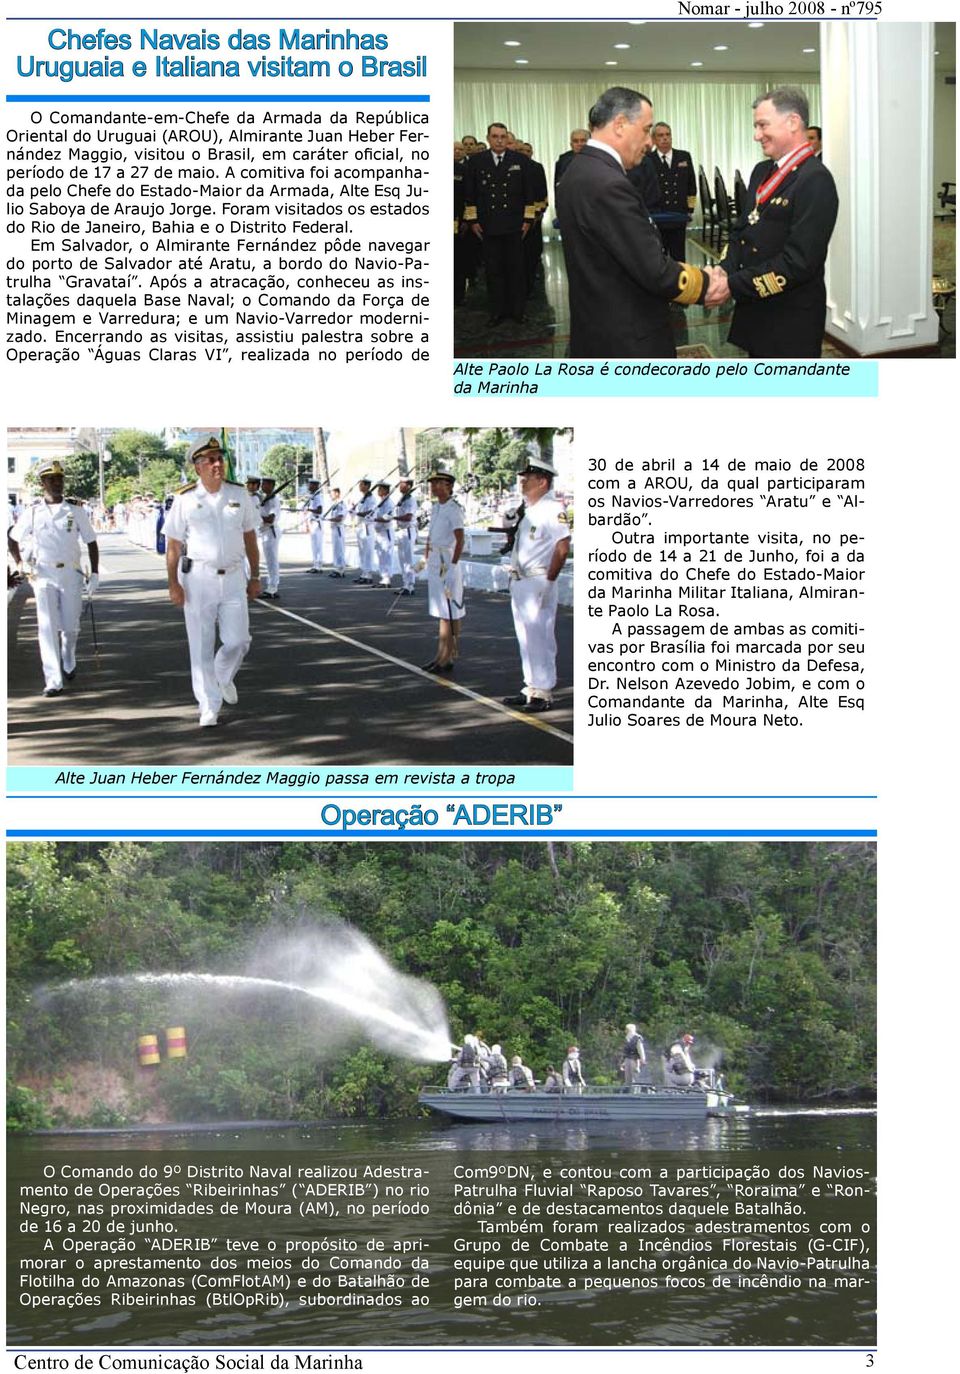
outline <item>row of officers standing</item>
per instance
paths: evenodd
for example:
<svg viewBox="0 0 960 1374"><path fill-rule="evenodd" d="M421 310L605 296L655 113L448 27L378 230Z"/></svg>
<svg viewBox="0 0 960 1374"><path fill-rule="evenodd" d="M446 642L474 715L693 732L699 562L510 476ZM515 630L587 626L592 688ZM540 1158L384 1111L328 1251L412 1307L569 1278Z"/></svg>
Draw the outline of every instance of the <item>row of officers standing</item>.
<svg viewBox="0 0 960 1374"><path fill-rule="evenodd" d="M378 481L368 476L357 482L358 495L355 500L343 499L340 487L333 487L325 494L318 479L309 479L307 495L300 509L310 520L311 574L323 573L327 560L332 567L329 577L344 578L347 570L346 535L351 523L355 530L361 573L355 580L356 584L391 586L395 565L400 568L402 594L413 595L415 587L414 552L417 537L419 508L412 479L402 477L393 488L389 481ZM259 510L261 544L266 575L262 598L279 599L279 548L282 535L280 493L273 479L248 476L245 487Z"/></svg>

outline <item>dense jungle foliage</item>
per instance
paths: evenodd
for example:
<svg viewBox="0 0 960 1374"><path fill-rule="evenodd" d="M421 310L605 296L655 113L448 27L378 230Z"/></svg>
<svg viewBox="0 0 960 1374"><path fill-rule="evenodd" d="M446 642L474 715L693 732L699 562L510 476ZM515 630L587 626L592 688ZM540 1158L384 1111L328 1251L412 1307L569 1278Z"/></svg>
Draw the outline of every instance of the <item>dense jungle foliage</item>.
<svg viewBox="0 0 960 1374"><path fill-rule="evenodd" d="M625 1022L637 1022L657 1064L661 1048L683 1029L695 1033L697 1062L721 1058L728 1083L751 1101L872 1096L875 1076L875 849L868 843L408 843L166 844L30 842L8 848L8 1125L18 1129L70 1123L113 1125L139 1121L406 1115L415 1112L416 1087L445 1077L446 1065L420 1066L395 1055L390 1033L335 1039L294 997L288 1010L205 995L179 1000L163 987L95 984L51 999L43 990L70 980L149 972L249 973L253 949L294 929L311 929L322 943L324 921L335 918L364 933L401 972L434 984L446 1003L453 1040L475 1030L525 1059L539 1077L577 1041L589 1082L616 1082ZM137 1036L184 1023L190 1055L146 1070L137 1066Z"/></svg>

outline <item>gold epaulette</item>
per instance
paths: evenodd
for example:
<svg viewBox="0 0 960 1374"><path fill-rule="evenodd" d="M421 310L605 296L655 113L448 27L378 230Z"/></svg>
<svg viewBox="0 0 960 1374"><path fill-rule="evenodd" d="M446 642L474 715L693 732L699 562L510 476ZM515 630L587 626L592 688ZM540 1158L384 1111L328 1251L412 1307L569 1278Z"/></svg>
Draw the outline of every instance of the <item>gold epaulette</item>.
<svg viewBox="0 0 960 1374"><path fill-rule="evenodd" d="M64 498L67 503L78 507L83 505L82 501L78 498L68 497Z"/></svg>
<svg viewBox="0 0 960 1374"><path fill-rule="evenodd" d="M196 488L198 482L194 481L182 486L176 490L175 495L184 494Z"/></svg>
<svg viewBox="0 0 960 1374"><path fill-rule="evenodd" d="M704 274L700 269L680 262L680 271L677 282L678 292L673 301L682 305L688 305L696 303L701 299L704 291Z"/></svg>

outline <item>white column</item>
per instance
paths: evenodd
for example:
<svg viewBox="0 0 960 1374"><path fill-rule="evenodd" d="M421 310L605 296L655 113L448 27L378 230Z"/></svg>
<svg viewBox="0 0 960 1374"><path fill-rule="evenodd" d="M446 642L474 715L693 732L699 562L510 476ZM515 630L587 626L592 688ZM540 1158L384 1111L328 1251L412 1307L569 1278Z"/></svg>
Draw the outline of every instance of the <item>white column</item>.
<svg viewBox="0 0 960 1374"><path fill-rule="evenodd" d="M837 182L840 210L827 261L827 333L857 355L879 355L928 347L937 343L938 321L932 301L934 29L931 23L829 23L820 24L823 158Z"/></svg>

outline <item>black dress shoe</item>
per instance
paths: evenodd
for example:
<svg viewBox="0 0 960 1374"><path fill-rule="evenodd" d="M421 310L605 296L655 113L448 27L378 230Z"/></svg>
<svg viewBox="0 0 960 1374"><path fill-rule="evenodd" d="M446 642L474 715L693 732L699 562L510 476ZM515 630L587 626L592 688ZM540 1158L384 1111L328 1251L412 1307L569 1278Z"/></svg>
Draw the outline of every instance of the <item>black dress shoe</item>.
<svg viewBox="0 0 960 1374"><path fill-rule="evenodd" d="M62 687L54 688L56 687L49 687L44 689L43 696L46 697L53 697L62 694Z"/></svg>
<svg viewBox="0 0 960 1374"><path fill-rule="evenodd" d="M437 667L436 659L422 665L421 666L421 670L427 672L433 672Z"/></svg>
<svg viewBox="0 0 960 1374"><path fill-rule="evenodd" d="M65 681L72 682L75 678L77 669L73 669L75 670L69 671L63 670L63 677Z"/></svg>
<svg viewBox="0 0 960 1374"><path fill-rule="evenodd" d="M533 698L528 701L522 709L524 714L536 714L548 711L552 708L552 702L539 698Z"/></svg>
<svg viewBox="0 0 960 1374"><path fill-rule="evenodd" d="M512 707L524 707L528 704L528 699L525 694L521 693L502 698L502 704Z"/></svg>

